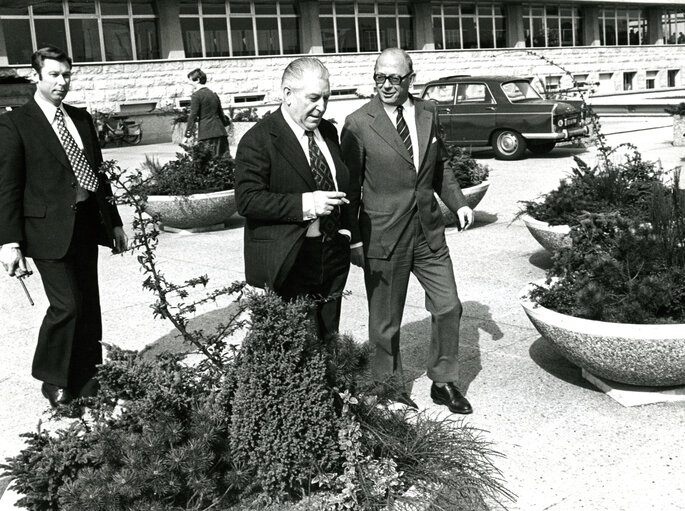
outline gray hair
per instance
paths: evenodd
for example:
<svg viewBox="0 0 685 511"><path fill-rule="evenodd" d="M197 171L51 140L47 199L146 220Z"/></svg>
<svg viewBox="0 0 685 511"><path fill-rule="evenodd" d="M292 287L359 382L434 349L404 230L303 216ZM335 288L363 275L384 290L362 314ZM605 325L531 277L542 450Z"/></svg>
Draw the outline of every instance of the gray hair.
<svg viewBox="0 0 685 511"><path fill-rule="evenodd" d="M282 77L281 88L285 87L296 88L302 80L306 71L316 72L320 78L327 80L329 79L329 72L322 62L318 59L313 57L302 57L292 61L285 69Z"/></svg>

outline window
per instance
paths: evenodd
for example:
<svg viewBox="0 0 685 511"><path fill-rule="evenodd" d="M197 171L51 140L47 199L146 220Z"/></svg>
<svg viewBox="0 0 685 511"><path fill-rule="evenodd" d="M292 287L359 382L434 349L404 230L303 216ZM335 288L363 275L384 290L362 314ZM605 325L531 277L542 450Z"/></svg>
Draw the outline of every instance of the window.
<svg viewBox="0 0 685 511"><path fill-rule="evenodd" d="M557 91L561 88L561 75L554 75L550 76L545 76L545 93Z"/></svg>
<svg viewBox="0 0 685 511"><path fill-rule="evenodd" d="M407 50L414 49L414 39L413 20L408 1L376 1L372 0L340 1L330 1L320 2L320 22L324 52L329 53L364 52L373 52L382 50L389 47L400 47Z"/></svg>
<svg viewBox="0 0 685 511"><path fill-rule="evenodd" d="M10 64L25 64L29 62L31 53L41 47L52 44L62 48L69 53L75 62L159 59L158 32L158 23L154 8L154 0L50 0L26 7L0 7L0 17Z"/></svg>
<svg viewBox="0 0 685 511"><path fill-rule="evenodd" d="M246 1L202 0L180 0L181 29L186 57L210 57L293 54L300 52L299 29L299 17L293 2L269 2L260 0Z"/></svg>
<svg viewBox="0 0 685 511"><path fill-rule="evenodd" d="M663 40L664 44L685 44L685 10L681 9L664 9L662 16Z"/></svg>
<svg viewBox="0 0 685 511"><path fill-rule="evenodd" d="M487 86L483 83L462 83L457 85L457 92L456 103L461 104L486 103L490 104L494 102Z"/></svg>
<svg viewBox="0 0 685 511"><path fill-rule="evenodd" d="M668 70L667 75L667 86L670 87L677 87L678 85L678 80L679 70L675 69L671 69L673 70Z"/></svg>
<svg viewBox="0 0 685 511"><path fill-rule="evenodd" d="M623 75L623 90L628 91L633 90L636 73L637 72L624 72Z"/></svg>
<svg viewBox="0 0 685 511"><path fill-rule="evenodd" d="M656 70L648 70L646 73L646 89L654 89L656 85L656 80L658 75L658 71Z"/></svg>
<svg viewBox="0 0 685 511"><path fill-rule="evenodd" d="M455 84L442 84L440 85L434 85L427 88L424 97L427 99L435 101L441 104L453 104L455 100Z"/></svg>
<svg viewBox="0 0 685 511"><path fill-rule="evenodd" d="M577 7L561 4L552 4L543 6L538 4L523 5L523 21L526 47L546 47L575 46L583 44L582 31L582 20Z"/></svg>
<svg viewBox="0 0 685 511"><path fill-rule="evenodd" d="M600 41L602 45L634 45L647 44L648 40L648 23L642 10L634 9L610 8L600 8L598 21L599 25Z"/></svg>
<svg viewBox="0 0 685 511"><path fill-rule="evenodd" d="M445 1L432 1L432 16L436 49L502 48L506 46L506 35L505 22L502 5L498 3L470 2L457 4Z"/></svg>
<svg viewBox="0 0 685 511"><path fill-rule="evenodd" d="M531 83L525 80L516 80L518 81L507 82L502 84L501 87L508 99L513 103L519 102L528 99L542 99Z"/></svg>

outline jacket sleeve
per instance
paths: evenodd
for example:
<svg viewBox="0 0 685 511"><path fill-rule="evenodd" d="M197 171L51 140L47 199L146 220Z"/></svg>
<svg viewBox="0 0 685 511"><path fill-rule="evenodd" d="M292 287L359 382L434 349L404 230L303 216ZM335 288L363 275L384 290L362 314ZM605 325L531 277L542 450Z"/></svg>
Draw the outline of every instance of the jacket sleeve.
<svg viewBox="0 0 685 511"><path fill-rule="evenodd" d="M196 92L192 94L191 99L190 111L189 112L186 129L185 136L188 137L192 136L195 123L199 114L200 106L200 100L199 96Z"/></svg>
<svg viewBox="0 0 685 511"><path fill-rule="evenodd" d="M0 115L0 245L12 242L24 242L23 217L23 197L25 182L24 149L21 138L9 114Z"/></svg>
<svg viewBox="0 0 685 511"><path fill-rule="evenodd" d="M445 167L445 162L448 158L448 153L443 140L440 134L437 113L433 111L433 131L438 140L439 148L439 152L434 171L433 188L445 205L455 214L461 208L468 205L457 179L451 170Z"/></svg>
<svg viewBox="0 0 685 511"><path fill-rule="evenodd" d="M355 122L352 116L347 116L341 135L341 148L343 160L348 168L350 175L350 193L348 194L349 206L350 229L352 237L350 243L353 244L361 242L361 233L358 220L361 203L361 199L364 171L365 157L364 146L358 135L358 130Z"/></svg>
<svg viewBox="0 0 685 511"><path fill-rule="evenodd" d="M249 219L268 221L279 221L289 223L303 223L302 193L284 193L272 188L273 179L272 172L276 172L275 166L279 163L272 160L269 148L271 141L267 139L268 134L259 124L250 130L242 137L237 149L235 161L236 165L236 201L239 214Z"/></svg>

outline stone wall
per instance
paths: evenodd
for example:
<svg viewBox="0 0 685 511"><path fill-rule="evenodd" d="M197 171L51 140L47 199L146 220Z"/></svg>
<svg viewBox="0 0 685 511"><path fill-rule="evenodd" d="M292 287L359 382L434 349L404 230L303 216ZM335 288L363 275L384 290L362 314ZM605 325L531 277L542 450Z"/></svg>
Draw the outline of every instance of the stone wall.
<svg viewBox="0 0 685 511"><path fill-rule="evenodd" d="M180 100L188 99L193 91L186 73L199 66L208 74L208 86L219 94L225 107L232 105L235 95L264 94L266 104L274 105L280 97L279 86L283 68L295 57L289 56L215 59L193 59L107 64L77 64L74 70L74 79L68 102L103 111L118 111L121 104L156 101L157 107L174 106ZM647 70L659 70L656 88L667 86L667 69L680 69L683 64L682 53L669 46L644 46L639 47L582 47L536 50L540 54L565 67L573 74L588 74L588 81L599 81L599 73L613 72L612 82L615 90L623 90L623 71L636 71L635 89L643 89ZM497 50L411 51L418 85L442 76L457 74L491 74L529 76L561 75L562 71L522 48ZM371 75L377 54L340 54L319 56L331 71L331 89L358 89L367 95L372 89ZM30 68L15 68L19 75L30 76ZM682 85L685 81L679 76L677 86Z"/></svg>

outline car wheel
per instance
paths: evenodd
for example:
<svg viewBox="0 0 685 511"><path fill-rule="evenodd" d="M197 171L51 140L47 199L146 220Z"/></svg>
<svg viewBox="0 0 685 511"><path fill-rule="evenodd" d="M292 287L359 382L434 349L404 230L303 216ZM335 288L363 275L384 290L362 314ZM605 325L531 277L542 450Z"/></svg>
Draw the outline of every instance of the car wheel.
<svg viewBox="0 0 685 511"><path fill-rule="evenodd" d="M512 130L506 129L497 131L493 136L493 148L496 158L503 160L516 160L522 157L526 149L526 141L520 134Z"/></svg>
<svg viewBox="0 0 685 511"><path fill-rule="evenodd" d="M556 142L543 142L541 143L529 143L528 147L530 151L536 154L546 154L552 151L556 145Z"/></svg>

